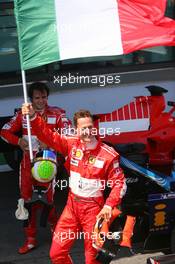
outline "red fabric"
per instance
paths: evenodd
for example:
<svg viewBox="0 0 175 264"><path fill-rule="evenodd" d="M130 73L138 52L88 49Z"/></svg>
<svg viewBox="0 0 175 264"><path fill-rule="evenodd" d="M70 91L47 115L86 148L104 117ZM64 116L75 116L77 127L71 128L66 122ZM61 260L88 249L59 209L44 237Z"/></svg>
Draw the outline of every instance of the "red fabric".
<svg viewBox="0 0 175 264"><path fill-rule="evenodd" d="M91 150L86 150L85 146L81 143L79 139L75 137L61 136L58 133L50 131L47 126L40 117L36 117L31 123L34 131L38 138L52 148L60 152L64 155L67 156L70 161L70 172L72 172L79 175L83 178L87 180L99 180L105 182L109 182L108 186L112 188L110 195L106 201L106 205L115 206L119 204L126 190L125 180L123 172L119 166L119 156L117 152L112 148L103 143L99 142L95 149ZM96 161L97 159L97 163L104 164L101 166L97 166L89 161L92 156ZM82 157L77 157L76 154L78 152L82 153ZM81 189L78 185L77 187L77 193ZM103 192L102 188L100 191ZM39 132L42 131L42 134Z"/></svg>
<svg viewBox="0 0 175 264"><path fill-rule="evenodd" d="M169 18L164 16L166 5L167 0L117 0L118 4L118 9L120 21L121 31L121 35L123 46L124 54L132 52L136 50L142 49L154 46L163 46L161 45L170 46L175 46L175 20Z"/></svg>
<svg viewBox="0 0 175 264"><path fill-rule="evenodd" d="M20 194L22 198L26 201L30 200L32 196L32 186L38 184L46 187L47 188L49 187L47 194L47 199L49 203L53 202L53 183L49 185L44 183L45 184L37 183L31 176L31 164L29 154L28 152L23 153L23 158L21 162L20 169ZM22 136L27 136L27 126L25 117L22 114L20 110L8 123L4 125L1 131L1 136L8 142L17 146L19 138L16 134L18 132L22 132ZM47 106L42 116L46 123L46 124L51 130L65 128L72 123L68 120L66 120L65 113L63 109L57 107L53 107ZM25 230L26 238L35 238L36 234L36 213L39 206L35 204L32 208L31 217L29 225ZM51 225L51 229L55 226L57 219L55 208L53 208L50 212L48 220ZM31 128L31 135L36 136L33 130ZM36 148L34 153L36 153Z"/></svg>
<svg viewBox="0 0 175 264"><path fill-rule="evenodd" d="M70 249L74 241L77 237L76 235L78 231L83 231L83 234L86 234L85 239L85 252L86 264L95 264L99 263L95 259L97 251L92 247L92 237L90 237L94 225L96 221L96 216L100 211L104 204L103 197L103 192L105 184L109 179L110 181L111 192L105 203L107 205L114 206L119 204L126 190L125 179L122 171L119 166L119 155L113 149L102 143L99 141L94 149L86 149L86 146L76 137L61 136L57 133L54 133L48 129L46 125L40 117L36 117L31 123L34 130L38 137L48 145L51 147L67 156L70 163L70 190L68 202L58 222L54 233L50 255L53 264L68 264L72 263L69 254ZM103 180L103 186L96 185L94 181L98 182ZM69 234L75 235L74 239L71 239ZM65 239L60 239L63 235ZM43 134L39 134L41 130Z"/></svg>
<svg viewBox="0 0 175 264"><path fill-rule="evenodd" d="M96 216L101 209L103 205L103 201L102 197L95 200L87 201L76 200L76 196L69 194L68 201L66 206L57 224L53 237L52 244L50 252L50 257L53 264L69 264L73 263L69 255L68 254L73 243L77 238L86 238L84 243L85 247L85 264L98 264L99 262L95 259L97 252L92 246L92 238L93 240L92 228L95 224L96 220Z"/></svg>
<svg viewBox="0 0 175 264"><path fill-rule="evenodd" d="M28 238L22 247L19 248L18 253L22 254L26 254L27 253L36 247L37 245L36 239L32 238Z"/></svg>
<svg viewBox="0 0 175 264"><path fill-rule="evenodd" d="M3 126L1 131L0 132L1 137L6 141L11 144L16 145L18 145L18 142L19 138L16 134L17 132L22 131L22 116L21 112L18 112L8 123Z"/></svg>
<svg viewBox="0 0 175 264"><path fill-rule="evenodd" d="M2 129L0 133L1 137L11 144L16 145L18 144L19 137L15 134L22 131L22 136L27 135L27 123L26 118L22 115L21 111L18 111L14 117L6 124L2 127ZM62 109L57 107L53 107L47 106L45 109L44 114L43 112L42 117L46 122L48 127L53 130L56 128L57 129L63 129L72 124L71 123L65 116L65 111ZM35 135L33 131L31 129L31 135ZM55 121L52 120L56 119L55 120ZM53 122L53 123L50 122L54 121Z"/></svg>
<svg viewBox="0 0 175 264"><path fill-rule="evenodd" d="M30 160L29 153L25 153L21 162L20 171L20 192L21 198L22 198L26 201L30 200L32 196L32 186L36 185L40 185L44 186L49 189L48 190L46 194L47 200L50 203L54 202L53 201L53 197L54 193L53 182L48 184L49 183L37 183L31 176L31 165ZM42 206L40 205L36 204L32 206L31 213L30 221L28 227L24 228L25 234L26 234L26 238L35 238L36 236L36 218L37 210ZM50 212L48 217L48 221L51 226L51 227L55 227L57 220L57 216L55 208L53 207Z"/></svg>

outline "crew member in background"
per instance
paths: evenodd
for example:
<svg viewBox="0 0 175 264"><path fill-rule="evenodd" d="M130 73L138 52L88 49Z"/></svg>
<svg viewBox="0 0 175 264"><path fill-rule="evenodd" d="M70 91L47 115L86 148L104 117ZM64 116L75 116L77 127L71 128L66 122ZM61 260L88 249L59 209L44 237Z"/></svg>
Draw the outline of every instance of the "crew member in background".
<svg viewBox="0 0 175 264"><path fill-rule="evenodd" d="M1 137L6 141L11 144L15 145L19 145L23 152L23 156L20 167L20 177L19 181L20 185L20 194L24 201L29 201L32 196L32 187L34 179L32 179L31 174L31 164L29 154L28 142L27 127L26 117L22 115L22 111L18 111L14 117L7 123L2 127L1 133ZM37 114L41 119L45 121L46 125L52 130L56 129L59 132L60 129L66 129L71 123L67 118L65 114L65 110L58 107L52 107L48 105L49 89L45 83L40 82L36 82L31 84L28 91L28 95ZM23 254L28 252L32 249L35 248L37 244L36 239L36 212L38 207L36 205L32 205L31 214L29 224L27 227L24 227L26 238L25 242L23 246L19 248L18 253ZM32 128L31 134L32 144L34 155L40 150L47 148L47 145L40 141L39 141L35 133ZM48 220L50 224L51 232L53 232L57 219L56 211L54 207L53 207L49 214ZM52 183L47 192L47 199L49 203L53 202L54 189ZM21 132L22 136L18 137L16 134L17 132Z"/></svg>

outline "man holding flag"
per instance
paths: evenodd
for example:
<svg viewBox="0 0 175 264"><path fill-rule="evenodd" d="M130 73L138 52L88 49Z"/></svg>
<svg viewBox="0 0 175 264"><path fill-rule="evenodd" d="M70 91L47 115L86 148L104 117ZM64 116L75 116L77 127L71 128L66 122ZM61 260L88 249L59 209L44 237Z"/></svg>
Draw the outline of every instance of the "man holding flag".
<svg viewBox="0 0 175 264"><path fill-rule="evenodd" d="M71 0L73 1L65 0L32 0L28 1L24 0L15 0L15 10L19 42L19 46L24 92L24 101L27 102L25 94L25 70L58 61L69 59L86 57L113 56L130 53L136 50L143 49L155 46L175 46L175 20L165 17L166 0ZM68 259L66 263L72 263ZM28 123L28 133L30 131ZM28 115L27 118L29 124Z"/></svg>
<svg viewBox="0 0 175 264"><path fill-rule="evenodd" d="M72 262L69 252L74 241L77 239L80 231L84 235L85 245L85 256L86 264L95 264L99 263L96 259L97 250L92 246L93 236L92 231L97 219L103 217L105 221L109 221L112 215L112 208L119 205L126 190L125 178L122 170L119 165L119 154L112 148L103 143L94 135L93 116L88 110L80 110L74 114L75 135L71 136L60 135L59 133L50 131L41 118L37 116L31 104L23 104L22 111L23 115L30 114L32 128L40 140L63 155L68 157L69 165L69 172L70 176L69 183L69 194L67 203L61 216L59 219L54 232L50 254L51 259L53 264L71 264ZM104 201L103 193L104 189L104 181L106 184L109 180L111 187L111 191L108 198Z"/></svg>

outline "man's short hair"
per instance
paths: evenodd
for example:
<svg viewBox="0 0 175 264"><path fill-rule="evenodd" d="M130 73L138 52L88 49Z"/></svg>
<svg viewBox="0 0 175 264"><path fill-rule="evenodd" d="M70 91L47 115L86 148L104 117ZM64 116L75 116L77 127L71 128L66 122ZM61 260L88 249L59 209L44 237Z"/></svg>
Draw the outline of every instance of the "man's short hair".
<svg viewBox="0 0 175 264"><path fill-rule="evenodd" d="M81 109L77 112L75 112L73 119L75 127L77 127L77 120L80 118L90 117L93 121L93 116L90 112L89 110Z"/></svg>
<svg viewBox="0 0 175 264"><path fill-rule="evenodd" d="M32 83L29 87L28 91L28 95L31 101L32 101L34 89L35 90L42 92L46 91L48 97L49 95L49 90L48 86L44 83L40 82L36 82Z"/></svg>

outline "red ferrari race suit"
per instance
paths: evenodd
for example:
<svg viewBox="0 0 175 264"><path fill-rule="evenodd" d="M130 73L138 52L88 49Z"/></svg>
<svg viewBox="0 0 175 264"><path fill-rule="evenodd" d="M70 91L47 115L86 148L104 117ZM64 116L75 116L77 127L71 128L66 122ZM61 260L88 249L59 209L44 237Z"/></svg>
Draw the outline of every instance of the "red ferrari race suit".
<svg viewBox="0 0 175 264"><path fill-rule="evenodd" d="M19 137L15 134L18 132L22 132L22 137L28 141L27 128L27 124L26 117L22 115L21 111L18 111L14 117L7 123L2 127L1 133L1 137L6 141L14 145L18 145ZM30 200L32 196L32 187L34 184L37 185L36 181L31 177L31 166L29 154L29 151L23 152L23 156L20 167L20 181L19 179L21 197L26 201ZM52 130L56 129L60 133L59 129L66 129L70 125L70 121L66 118L64 110L58 107L54 107L46 106L46 107L41 117L46 122L48 127ZM36 234L36 212L37 206L33 206L29 226L25 228L25 231L27 239L31 238L35 238ZM39 184L48 188L47 194L47 199L49 203L53 202L54 189L53 187L54 183L49 184L47 183ZM34 154L39 150L39 141L32 128L31 130L32 147ZM55 208L53 208L49 215L49 220L51 227L55 226L57 220Z"/></svg>
<svg viewBox="0 0 175 264"><path fill-rule="evenodd" d="M114 149L101 142L94 139L94 142L88 148L78 137L64 136L60 136L59 134L48 129L40 117L35 117L31 122L33 129L40 140L44 142L49 146L60 152L65 156L68 156L70 163L70 173L69 184L70 190L67 204L58 222L54 234L50 254L51 259L53 264L70 264L72 261L69 255L69 251L75 239L80 235L84 237L85 241L85 254L86 264L95 264L99 263L95 258L97 252L92 246L93 235L92 234L93 227L96 221L96 216L100 211L104 205L103 192L106 181L108 185L112 189L109 196L105 202L105 205L113 207L119 204L126 190L125 178L123 172L119 166L119 155ZM40 131L42 132L40 136Z"/></svg>

